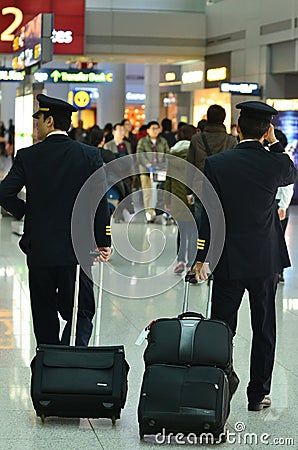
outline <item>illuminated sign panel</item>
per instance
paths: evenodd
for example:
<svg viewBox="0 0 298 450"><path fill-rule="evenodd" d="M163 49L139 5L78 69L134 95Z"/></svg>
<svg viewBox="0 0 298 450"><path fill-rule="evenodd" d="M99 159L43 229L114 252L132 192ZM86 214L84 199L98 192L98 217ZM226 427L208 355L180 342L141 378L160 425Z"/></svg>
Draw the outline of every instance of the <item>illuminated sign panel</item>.
<svg viewBox="0 0 298 450"><path fill-rule="evenodd" d="M64 83L113 83L113 72L94 71L69 69L68 70L60 69L41 69L34 74L36 81L41 82Z"/></svg>
<svg viewBox="0 0 298 450"><path fill-rule="evenodd" d="M85 0L4 0L0 0L0 53L12 53L11 47L14 35L17 29L24 25L35 17L38 13L54 13L54 28L52 34L52 41L54 45L54 54L84 54L84 33L85 11Z"/></svg>
<svg viewBox="0 0 298 450"><path fill-rule="evenodd" d="M176 73L174 72L167 72L165 75L165 81L169 82L177 80L176 79Z"/></svg>
<svg viewBox="0 0 298 450"><path fill-rule="evenodd" d="M51 61L53 52L52 49L53 45L49 38L52 30L52 23L53 19L52 14L39 14L25 25L21 29L14 37L13 43L12 47L15 55L12 61L12 68L21 70L32 66L40 62L46 62Z"/></svg>
<svg viewBox="0 0 298 450"><path fill-rule="evenodd" d="M75 89L72 94L72 99L73 99L72 103L76 108L80 109L84 109L89 107L91 103L91 96L92 92L88 90L84 89L85 90L79 89Z"/></svg>
<svg viewBox="0 0 298 450"><path fill-rule="evenodd" d="M227 67L221 67L217 68L207 69L207 81L211 82L225 80L227 77Z"/></svg>
<svg viewBox="0 0 298 450"><path fill-rule="evenodd" d="M112 83L114 74L111 72L98 71L78 70L72 70L44 69L40 69L34 73L34 78L35 82L40 83L80 83L90 83L94 84L99 83ZM19 82L24 80L24 73L9 69L0 67L0 82L6 81L9 82Z"/></svg>
<svg viewBox="0 0 298 450"><path fill-rule="evenodd" d="M257 83L244 83L246 82L239 83L225 82L221 82L220 85L220 92L230 92L231 94L242 95L254 95L258 96L260 95L260 91L259 84Z"/></svg>
<svg viewBox="0 0 298 450"><path fill-rule="evenodd" d="M182 75L182 83L185 84L198 83L202 81L203 77L203 71L199 70L200 71L194 71L184 72Z"/></svg>
<svg viewBox="0 0 298 450"><path fill-rule="evenodd" d="M273 107L279 111L298 111L298 99L268 99L267 98L266 103Z"/></svg>
<svg viewBox="0 0 298 450"><path fill-rule="evenodd" d="M24 74L21 73L14 70L4 68L0 68L0 82L18 82L23 81L24 77Z"/></svg>
<svg viewBox="0 0 298 450"><path fill-rule="evenodd" d="M126 95L126 100L129 102L144 102L146 99L146 94L144 93L139 93L127 92Z"/></svg>

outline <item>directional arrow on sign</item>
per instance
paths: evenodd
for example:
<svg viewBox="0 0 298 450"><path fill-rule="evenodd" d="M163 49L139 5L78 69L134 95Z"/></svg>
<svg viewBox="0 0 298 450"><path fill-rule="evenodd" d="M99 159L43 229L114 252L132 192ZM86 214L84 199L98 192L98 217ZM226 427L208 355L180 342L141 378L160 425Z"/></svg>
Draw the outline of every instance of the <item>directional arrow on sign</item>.
<svg viewBox="0 0 298 450"><path fill-rule="evenodd" d="M57 71L59 70L54 70L50 75L51 78L53 78L53 80L55 83L58 82L58 81L61 77L61 72Z"/></svg>

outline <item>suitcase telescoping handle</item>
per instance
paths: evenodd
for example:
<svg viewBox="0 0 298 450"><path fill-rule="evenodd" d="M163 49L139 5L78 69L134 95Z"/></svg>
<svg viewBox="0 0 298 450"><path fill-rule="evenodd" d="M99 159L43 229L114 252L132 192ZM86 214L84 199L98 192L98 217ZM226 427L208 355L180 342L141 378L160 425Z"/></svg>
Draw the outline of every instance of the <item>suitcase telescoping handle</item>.
<svg viewBox="0 0 298 450"><path fill-rule="evenodd" d="M98 346L99 344L100 319L102 298L102 293L103 271L103 263L100 262L98 286L98 291L96 297L96 311L95 315L94 336L94 346ZM75 346L78 311L79 286L80 274L81 269L79 263L76 267L75 289L74 292L74 301L72 317L71 330L70 342L70 346ZM101 256L99 251L90 252L90 256L95 257Z"/></svg>
<svg viewBox="0 0 298 450"><path fill-rule="evenodd" d="M79 286L80 272L80 267L79 263L76 267L75 287L74 294L74 300L72 316L71 330L70 341L70 346L75 346L76 334L77 323L78 309Z"/></svg>
<svg viewBox="0 0 298 450"><path fill-rule="evenodd" d="M99 346L100 339L99 334L100 336L101 311L102 302L103 284L103 270L104 264L103 262L99 262L99 277L98 282L96 300L97 298L96 307L95 317L94 332L94 336L93 345L95 346ZM90 251L90 256L95 257L101 256L99 251L92 251L91 253Z"/></svg>
<svg viewBox="0 0 298 450"><path fill-rule="evenodd" d="M188 312L188 308L189 290L190 281L193 277L193 274L189 275L189 274L185 276L185 285L184 294L183 307L183 311L179 318L188 317L197 317L197 315L204 317L200 314L190 312L191 316L188 316L184 314ZM208 278L208 296L206 312L206 319L210 319L211 315L212 297L213 280L214 278L213 274L211 273ZM196 314L195 316L193 315Z"/></svg>
<svg viewBox="0 0 298 450"><path fill-rule="evenodd" d="M182 312L179 316L178 314L178 319L194 318L205 319L205 317L200 313L188 311L183 313Z"/></svg>

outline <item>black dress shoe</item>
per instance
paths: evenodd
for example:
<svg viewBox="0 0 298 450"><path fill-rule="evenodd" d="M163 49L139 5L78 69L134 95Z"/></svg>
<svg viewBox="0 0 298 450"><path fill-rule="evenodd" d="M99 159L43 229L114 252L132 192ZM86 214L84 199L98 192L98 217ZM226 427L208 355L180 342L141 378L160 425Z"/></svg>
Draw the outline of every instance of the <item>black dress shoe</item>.
<svg viewBox="0 0 298 450"><path fill-rule="evenodd" d="M271 400L269 397L265 396L261 402L249 403L248 406L248 410L251 411L260 411L264 408L267 408L271 406Z"/></svg>

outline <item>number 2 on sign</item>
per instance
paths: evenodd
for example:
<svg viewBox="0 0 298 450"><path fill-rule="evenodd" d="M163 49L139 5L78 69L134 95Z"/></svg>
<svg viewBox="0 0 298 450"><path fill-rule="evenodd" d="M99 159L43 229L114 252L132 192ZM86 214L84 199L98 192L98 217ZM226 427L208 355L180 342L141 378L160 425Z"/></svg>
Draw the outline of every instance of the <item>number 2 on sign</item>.
<svg viewBox="0 0 298 450"><path fill-rule="evenodd" d="M1 41L13 41L14 37L14 34L15 30L19 27L22 22L23 18L23 14L21 10L19 8L13 7L6 7L2 9L2 15L10 14L14 14L14 19L12 23L1 33L0 37Z"/></svg>

